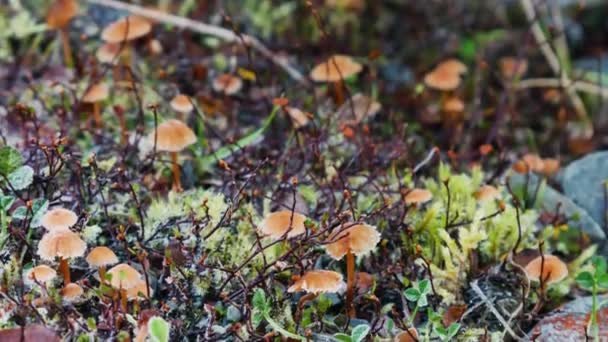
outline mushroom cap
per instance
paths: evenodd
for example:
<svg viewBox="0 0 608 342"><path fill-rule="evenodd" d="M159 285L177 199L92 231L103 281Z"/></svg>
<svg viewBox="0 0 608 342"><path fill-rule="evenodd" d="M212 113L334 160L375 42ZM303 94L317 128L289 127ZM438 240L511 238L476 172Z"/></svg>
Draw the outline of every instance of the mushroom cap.
<svg viewBox="0 0 608 342"><path fill-rule="evenodd" d="M500 193L496 187L489 185L482 185L474 194L475 198L479 201L484 201L497 199L500 197Z"/></svg>
<svg viewBox="0 0 608 342"><path fill-rule="evenodd" d="M543 168L540 172L546 176L551 176L555 174L560 168L560 162L558 159L550 158L545 158L547 159L543 159Z"/></svg>
<svg viewBox="0 0 608 342"><path fill-rule="evenodd" d="M528 277L532 281L540 281L541 269L542 264L543 280L548 284L559 282L568 276L568 269L566 264L557 257L552 255L544 255L544 264L542 263L543 258L540 256L528 263L525 267L525 271Z"/></svg>
<svg viewBox="0 0 608 342"><path fill-rule="evenodd" d="M71 19L77 15L79 7L76 0L55 0L48 10L46 19L48 27L52 29L59 29L64 27L68 25Z"/></svg>
<svg viewBox="0 0 608 342"><path fill-rule="evenodd" d="M350 56L342 55L333 55L328 60L317 65L310 71L310 78L315 81L320 82L337 82L359 73L362 69L362 65L353 60Z"/></svg>
<svg viewBox="0 0 608 342"><path fill-rule="evenodd" d="M108 87L102 83L98 83L91 86L87 91L83 97L82 102L87 103L93 103L105 100L108 97L109 93Z"/></svg>
<svg viewBox="0 0 608 342"><path fill-rule="evenodd" d="M433 196L431 192L429 190L416 188L408 192L405 196L405 202L407 205L414 204L421 204L427 202L431 200Z"/></svg>
<svg viewBox="0 0 608 342"><path fill-rule="evenodd" d="M464 109L464 103L460 98L453 96L449 98L443 103L442 109L446 112L462 112Z"/></svg>
<svg viewBox="0 0 608 342"><path fill-rule="evenodd" d="M182 94L178 94L171 100L170 105L172 109L178 112L183 113L190 113L194 108L190 98L187 96Z"/></svg>
<svg viewBox="0 0 608 342"><path fill-rule="evenodd" d="M78 221L78 216L71 210L63 208L55 208L46 212L42 217L41 221L41 225L49 231L61 229L68 229L74 225Z"/></svg>
<svg viewBox="0 0 608 342"><path fill-rule="evenodd" d="M294 127L297 129L306 126L310 120L309 116L299 108L291 107L287 106L286 110L293 123Z"/></svg>
<svg viewBox="0 0 608 342"><path fill-rule="evenodd" d="M188 146L195 143L197 140L195 133L185 124L182 121L174 119L170 119L159 125L156 130L157 140L157 148L159 151L174 152L178 152L184 149ZM148 137L153 144L155 137L155 133L154 132Z"/></svg>
<svg viewBox="0 0 608 342"><path fill-rule="evenodd" d="M435 68L424 76L424 82L427 87L443 91L450 91L456 89L460 85L461 81L460 74L453 72L446 68Z"/></svg>
<svg viewBox="0 0 608 342"><path fill-rule="evenodd" d="M128 289L127 290L127 296L128 300L136 300L148 298L146 288L146 284L145 280L140 280L136 285ZM151 297L153 294L153 290L149 287L148 289Z"/></svg>
<svg viewBox="0 0 608 342"><path fill-rule="evenodd" d="M522 77L526 72L528 68L528 63L526 59L519 59L515 57L507 56L509 57L504 57L500 58L498 63L500 71L502 76L507 79L518 78Z"/></svg>
<svg viewBox="0 0 608 342"><path fill-rule="evenodd" d="M55 278L57 274L54 269L46 265L40 265L31 269L28 273L27 278L32 281L37 281L42 283L46 283L50 281Z"/></svg>
<svg viewBox="0 0 608 342"><path fill-rule="evenodd" d="M82 240L78 234L66 229L65 229L48 232L39 241L37 254L44 260L52 260L56 257L69 258L79 257L83 255L86 249L86 243Z"/></svg>
<svg viewBox="0 0 608 342"><path fill-rule="evenodd" d="M283 210L271 213L270 213L264 217L258 226L258 230L263 234L275 239L281 239L287 232L287 237L290 238L297 236L304 233L306 229L304 223L307 218L306 216L296 212L292 212L291 210Z"/></svg>
<svg viewBox="0 0 608 342"><path fill-rule="evenodd" d="M295 281L293 285L288 288L289 293L303 291L309 293L336 293L341 292L345 289L346 285L343 280L343 276L339 273L333 271L323 270L312 270L307 272L297 280Z"/></svg>
<svg viewBox="0 0 608 342"><path fill-rule="evenodd" d="M107 247L103 246L99 246L92 249L87 256L86 260L90 267L94 268L116 264L119 261L116 255L112 250Z"/></svg>
<svg viewBox="0 0 608 342"><path fill-rule="evenodd" d="M376 115L381 110L382 106L380 103L367 96L360 93L357 93L344 103L340 107L337 111L337 116L348 119L349 123L357 124ZM354 110L354 119L353 116L353 108Z"/></svg>
<svg viewBox="0 0 608 342"><path fill-rule="evenodd" d="M438 70L442 70L449 73L453 73L460 76L468 72L468 68L465 64L458 60L453 58L450 58L438 64L435 69Z"/></svg>
<svg viewBox="0 0 608 342"><path fill-rule="evenodd" d="M112 64L116 65L119 59L117 56L121 54L121 44L117 43L105 43L98 48L96 52L96 57L101 63Z"/></svg>
<svg viewBox="0 0 608 342"><path fill-rule="evenodd" d="M227 95L232 95L238 92L242 87L243 82L241 78L227 73L218 75L213 81L212 84L213 89L217 92L226 94Z"/></svg>
<svg viewBox="0 0 608 342"><path fill-rule="evenodd" d="M396 335L394 339L394 342L414 342L418 341L419 336L417 331L416 328L411 328L406 331L403 331ZM413 336L414 338L411 337Z"/></svg>
<svg viewBox="0 0 608 342"><path fill-rule="evenodd" d="M338 260L345 256L349 251L350 252L356 255L363 255L369 253L377 245L380 240L380 235L375 226L364 224L357 224L343 230L339 230L331 234L328 239L330 241L334 241L324 246L327 252L332 258Z"/></svg>
<svg viewBox="0 0 608 342"><path fill-rule="evenodd" d="M151 23L146 19L139 16L127 16L129 17L122 18L110 24L102 31L101 38L108 43L120 43L124 41L130 41L141 37L149 33L152 27Z"/></svg>
<svg viewBox="0 0 608 342"><path fill-rule="evenodd" d="M542 172L544 168L544 161L538 155L529 153L524 155L521 159L529 168L530 169L535 172Z"/></svg>
<svg viewBox="0 0 608 342"><path fill-rule="evenodd" d="M84 292L81 286L76 283L70 283L66 285L61 289L61 295L65 301L73 301L77 299L82 296Z"/></svg>
<svg viewBox="0 0 608 342"><path fill-rule="evenodd" d="M107 273L112 275L111 286L118 289L129 289L133 287L137 286L142 279L142 276L139 272L129 265L124 263L115 266L108 271Z"/></svg>

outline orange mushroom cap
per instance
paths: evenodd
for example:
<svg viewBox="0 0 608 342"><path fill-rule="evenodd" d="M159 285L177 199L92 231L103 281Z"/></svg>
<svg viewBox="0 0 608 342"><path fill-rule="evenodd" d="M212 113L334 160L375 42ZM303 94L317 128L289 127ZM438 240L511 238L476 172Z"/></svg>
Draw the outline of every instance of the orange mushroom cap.
<svg viewBox="0 0 608 342"><path fill-rule="evenodd" d="M108 97L109 93L109 89L104 83L98 83L91 86L87 91L83 97L82 102L87 103L92 103L99 102L104 100Z"/></svg>
<svg viewBox="0 0 608 342"><path fill-rule="evenodd" d="M359 73L362 69L362 65L353 60L351 57L344 55L334 55L324 62L315 66L310 73L310 78L315 81L320 82L337 82Z"/></svg>
<svg viewBox="0 0 608 342"><path fill-rule="evenodd" d="M60 29L66 27L69 23L71 19L77 15L79 9L78 4L76 0L55 0L48 10L46 19L48 27L52 29Z"/></svg>
<svg viewBox="0 0 608 342"><path fill-rule="evenodd" d="M443 91L450 91L455 89L459 86L461 82L460 75L456 73L448 71L445 69L438 69L436 68L424 76L424 82L427 87Z"/></svg>
<svg viewBox="0 0 608 342"><path fill-rule="evenodd" d="M482 185L474 194L475 198L479 201L484 201L497 199L500 197L500 193L496 187L489 185Z"/></svg>
<svg viewBox="0 0 608 342"><path fill-rule="evenodd" d="M466 65L460 61L456 59L452 58L450 58L438 64L435 69L440 70L458 75L462 75L466 73L467 73L468 69Z"/></svg>
<svg viewBox="0 0 608 342"><path fill-rule="evenodd" d="M560 168L560 161L557 159L549 158L545 158L547 159L543 159L543 168L540 172L546 176L551 176L555 174Z"/></svg>
<svg viewBox="0 0 608 342"><path fill-rule="evenodd" d="M44 283L48 282L55 278L57 274L54 269L46 265L40 265L33 268L28 272L27 277L29 280Z"/></svg>
<svg viewBox="0 0 608 342"><path fill-rule="evenodd" d="M70 283L66 285L61 289L61 295L65 301L73 301L77 299L82 296L84 292L81 286L75 283Z"/></svg>
<svg viewBox="0 0 608 342"><path fill-rule="evenodd" d="M414 342L418 341L419 337L418 333L416 329L417 328L411 328L407 330L409 331L403 331L396 335L394 339L394 342Z"/></svg>
<svg viewBox="0 0 608 342"><path fill-rule="evenodd" d="M345 289L346 285L343 280L343 276L339 273L333 271L323 270L312 270L307 272L297 280L295 281L293 285L288 288L288 292L292 293L295 292L304 291L308 293L336 293L341 292Z"/></svg>
<svg viewBox="0 0 608 342"><path fill-rule="evenodd" d="M164 122L158 126L156 130L157 148L159 151L174 152L178 152L184 149L188 146L195 143L197 140L195 133L185 124L181 120L172 119ZM154 132L149 135L148 139L153 143L155 138Z"/></svg>
<svg viewBox="0 0 608 342"><path fill-rule="evenodd" d="M521 159L529 168L530 169L535 172L541 172L544 168L544 161L538 155L534 154L525 154Z"/></svg>
<svg viewBox="0 0 608 342"><path fill-rule="evenodd" d="M307 217L299 213L287 210L276 211L265 216L258 226L258 229L262 234L267 235L274 239L280 239L286 234L289 239L304 233L306 229L304 222L306 221Z"/></svg>
<svg viewBox="0 0 608 342"><path fill-rule="evenodd" d="M178 112L183 113L190 113L194 108L190 98L187 96L182 94L178 94L171 100L170 105L172 109Z"/></svg>
<svg viewBox="0 0 608 342"><path fill-rule="evenodd" d="M116 264L119 261L116 255L112 250L107 247L103 246L99 246L92 249L87 256L86 260L89 265L94 268Z"/></svg>
<svg viewBox="0 0 608 342"><path fill-rule="evenodd" d="M108 270L108 274L112 275L111 282L111 286L118 289L129 289L136 286L140 283L142 279L142 275L136 270L128 264L119 264Z"/></svg>
<svg viewBox="0 0 608 342"><path fill-rule="evenodd" d="M81 239L79 235L69 230L65 229L48 232L39 241L37 253L43 260L52 260L56 257L69 258L79 257L83 255L86 249L86 243Z"/></svg>
<svg viewBox="0 0 608 342"><path fill-rule="evenodd" d="M138 284L128 289L127 290L127 296L128 300L136 300L148 298L146 288L146 284L145 280L140 280ZM152 297L153 292L152 288L148 288L149 292Z"/></svg>
<svg viewBox="0 0 608 342"><path fill-rule="evenodd" d="M363 255L369 253L377 245L380 240L380 235L375 226L364 224L357 224L343 230L334 232L329 236L328 240L332 242L324 246L328 254L333 258L337 260L341 259L345 255L350 252L356 255Z"/></svg>
<svg viewBox="0 0 608 342"><path fill-rule="evenodd" d="M427 202L431 200L433 196L431 192L425 189L420 189L416 188L408 192L405 196L405 202L407 205L414 204L421 204Z"/></svg>
<svg viewBox="0 0 608 342"><path fill-rule="evenodd" d="M238 92L242 87L242 78L229 74L221 74L214 79L212 83L213 88L216 92L223 93L227 95L232 95Z"/></svg>
<svg viewBox="0 0 608 342"><path fill-rule="evenodd" d="M293 123L294 127L297 129L306 126L310 120L309 115L298 108L286 106L286 110Z"/></svg>
<svg viewBox="0 0 608 342"><path fill-rule="evenodd" d="M152 25L147 19L137 16L127 16L129 17L122 18L110 24L102 31L101 38L108 43L120 43L126 41L130 41L141 37L147 34L151 31Z"/></svg>
<svg viewBox="0 0 608 342"><path fill-rule="evenodd" d="M499 68L502 76L507 79L518 78L522 77L526 72L528 68L528 63L526 59L519 59L515 57L503 57L499 59Z"/></svg>
<svg viewBox="0 0 608 342"><path fill-rule="evenodd" d="M557 257L552 255L544 255L544 257L539 256L527 264L524 268L529 279L533 281L540 281L541 277L541 266L542 268L542 279L548 284L559 282L568 276L568 269L566 264Z"/></svg>
<svg viewBox="0 0 608 342"><path fill-rule="evenodd" d="M49 231L61 229L68 229L74 225L78 221L78 216L72 211L68 209L62 208L55 208L46 212L42 217L41 221L41 225Z"/></svg>

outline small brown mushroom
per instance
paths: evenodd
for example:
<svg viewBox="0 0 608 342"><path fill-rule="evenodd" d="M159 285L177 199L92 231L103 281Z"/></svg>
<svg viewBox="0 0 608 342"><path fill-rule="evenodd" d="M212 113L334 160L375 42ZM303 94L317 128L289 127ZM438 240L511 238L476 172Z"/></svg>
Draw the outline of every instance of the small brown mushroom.
<svg viewBox="0 0 608 342"><path fill-rule="evenodd" d="M178 112L180 120L186 120L186 115L193 111L194 107L191 99L187 96L182 94L178 94L171 100L170 105L172 109Z"/></svg>
<svg viewBox="0 0 608 342"><path fill-rule="evenodd" d="M333 87L334 91L334 100L338 106L344 104L344 99L343 90L344 86L343 82L344 80L361 72L362 68L362 65L353 60L350 56L342 55L333 55L327 60L315 66L310 73L310 77L313 81L330 83Z"/></svg>
<svg viewBox="0 0 608 342"><path fill-rule="evenodd" d="M78 234L66 229L62 229L49 232L43 235L43 236L39 242L37 253L42 259L51 261L56 257L60 257L60 265L59 269L63 276L64 284L70 283L70 272L68 263L68 259L82 256L86 249L86 243L82 240Z"/></svg>
<svg viewBox="0 0 608 342"><path fill-rule="evenodd" d="M307 272L296 280L293 285L288 288L288 292L292 293L302 291L315 294L322 293L338 293L343 291L346 285L343 280L343 276L339 273L327 270L312 270Z"/></svg>
<svg viewBox="0 0 608 342"><path fill-rule="evenodd" d="M83 97L82 102L89 103L93 105L93 117L97 128L103 127L103 123L101 115L101 102L105 100L109 96L109 91L107 87L104 83L99 83L91 86L87 91Z"/></svg>
<svg viewBox="0 0 608 342"><path fill-rule="evenodd" d="M241 78L230 74L221 74L213 80L212 85L213 89L217 92L228 96L236 94L241 89L243 84Z"/></svg>
<svg viewBox="0 0 608 342"><path fill-rule="evenodd" d="M35 282L39 282L45 284L49 282L55 278L57 274L55 270L50 267L46 265L40 265L31 269L28 273L27 278Z"/></svg>
<svg viewBox="0 0 608 342"><path fill-rule="evenodd" d="M349 316L354 317L355 313L353 305L353 300L355 280L355 255L364 255L372 251L380 240L380 235L374 226L363 224L356 224L331 234L327 240L331 242L324 246L328 254L336 260L341 260L346 254L347 268L347 291L346 302Z"/></svg>
<svg viewBox="0 0 608 342"><path fill-rule="evenodd" d="M299 213L288 210L281 210L283 211L274 212L267 215L258 226L258 230L263 234L269 236L273 239L277 240L280 239L286 235L288 239L304 233L306 229L304 223L306 219L306 216Z"/></svg>
<svg viewBox="0 0 608 342"><path fill-rule="evenodd" d="M539 256L525 266L525 271L528 277L532 281L541 281L542 276L542 281L546 286L560 281L568 276L568 269L566 264L557 257L552 255L545 255L543 256Z"/></svg>
<svg viewBox="0 0 608 342"><path fill-rule="evenodd" d="M431 200L433 196L431 192L425 189L419 189L415 188L407 193L405 196L404 200L406 204L407 205L418 204L422 204L427 202Z"/></svg>
<svg viewBox="0 0 608 342"><path fill-rule="evenodd" d="M76 300L82 296L84 292L81 286L75 283L71 283L64 285L64 286L61 290L61 295L65 301L70 302L76 301Z"/></svg>
<svg viewBox="0 0 608 342"><path fill-rule="evenodd" d="M58 30L60 33L63 46L64 62L67 67L72 67L73 62L72 59L72 54L69 39L68 27L71 19L77 15L79 7L76 0L55 0L48 11L46 21L49 28Z"/></svg>
<svg viewBox="0 0 608 342"><path fill-rule="evenodd" d="M68 209L62 208L55 208L48 211L42 216L41 223L42 226L49 231L59 230L63 230L68 229L75 225L78 220L78 216L72 211Z"/></svg>
<svg viewBox="0 0 608 342"><path fill-rule="evenodd" d="M475 198L480 202L497 199L500 198L500 193L496 187L489 185L482 185L474 194Z"/></svg>
<svg viewBox="0 0 608 342"><path fill-rule="evenodd" d="M178 160L178 153L190 145L194 144L197 140L195 133L185 124L181 121L172 119L161 123L154 132L150 134L148 138L153 145L156 138L156 146L159 151L169 152L171 156L174 182L173 183L173 190L177 192L182 191Z"/></svg>
<svg viewBox="0 0 608 342"><path fill-rule="evenodd" d="M119 290L121 299L121 305L123 312L127 312L127 302L128 298L127 294L127 290L139 285L142 280L142 276L139 272L129 265L125 264L119 264L108 271L112 278L110 283L112 287Z"/></svg>
<svg viewBox="0 0 608 342"><path fill-rule="evenodd" d="M112 250L107 247L103 246L98 246L91 250L91 252L87 255L86 260L90 267L98 269L101 284L105 284L105 279L106 267L115 264L119 261L116 255Z"/></svg>

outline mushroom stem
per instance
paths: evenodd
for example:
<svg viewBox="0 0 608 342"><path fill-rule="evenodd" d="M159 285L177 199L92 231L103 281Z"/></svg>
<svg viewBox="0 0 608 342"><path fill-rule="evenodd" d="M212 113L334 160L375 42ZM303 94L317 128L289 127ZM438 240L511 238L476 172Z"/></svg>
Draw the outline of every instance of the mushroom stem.
<svg viewBox="0 0 608 342"><path fill-rule="evenodd" d="M64 62L66 66L66 67L70 68L73 66L72 53L70 44L69 40L69 36L68 32L66 28L59 29L61 38L63 48Z"/></svg>
<svg viewBox="0 0 608 342"><path fill-rule="evenodd" d="M98 270L99 272L100 280L100 284L103 285L105 283L106 267L104 266L100 266Z"/></svg>
<svg viewBox="0 0 608 342"><path fill-rule="evenodd" d="M334 92L334 102L335 100L337 106L341 106L344 102L343 85L343 81L341 80L336 82L332 82L332 84Z"/></svg>
<svg viewBox="0 0 608 342"><path fill-rule="evenodd" d="M101 117L101 111L100 104L99 102L95 102L94 104L93 102L93 113L94 117L95 125L97 128L101 128L103 125Z"/></svg>
<svg viewBox="0 0 608 342"><path fill-rule="evenodd" d="M59 269L63 276L64 282L64 284L68 284L71 283L71 280L69 267L67 259L60 257L60 260Z"/></svg>
<svg viewBox="0 0 608 342"><path fill-rule="evenodd" d="M307 302L310 301L314 300L318 295L317 293L307 293L307 294L301 297L298 303L297 309L295 317L296 318L296 322L299 322L302 310Z"/></svg>
<svg viewBox="0 0 608 342"><path fill-rule="evenodd" d="M353 299L355 280L355 257L353 253L349 251L346 256L347 268L347 285L346 302L347 310L349 317L354 318L356 313L355 312L353 304Z"/></svg>
<svg viewBox="0 0 608 342"><path fill-rule="evenodd" d="M171 152L172 168L174 181L173 184L173 191L177 192L181 192L182 191L178 161L178 156L177 152Z"/></svg>
<svg viewBox="0 0 608 342"><path fill-rule="evenodd" d="M123 288L120 288L119 293L120 291L121 308L123 312L123 313L127 313L127 290Z"/></svg>

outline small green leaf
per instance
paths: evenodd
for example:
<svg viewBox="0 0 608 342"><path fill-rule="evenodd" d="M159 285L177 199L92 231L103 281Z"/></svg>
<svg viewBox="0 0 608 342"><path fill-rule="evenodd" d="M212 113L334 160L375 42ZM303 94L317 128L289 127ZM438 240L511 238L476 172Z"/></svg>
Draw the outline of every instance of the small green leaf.
<svg viewBox="0 0 608 342"><path fill-rule="evenodd" d="M25 189L32 183L34 174L34 170L29 166L25 165L18 168L9 174L7 178L10 186L16 190L21 190Z"/></svg>
<svg viewBox="0 0 608 342"><path fill-rule="evenodd" d="M424 295L429 293L431 288L430 285L430 281L427 279L423 279L425 280L420 281L418 285L418 289L422 295Z"/></svg>
<svg viewBox="0 0 608 342"><path fill-rule="evenodd" d="M254 308L263 312L267 311L268 307L268 304L266 298L265 292L260 288L256 288L252 300L252 304Z"/></svg>
<svg viewBox="0 0 608 342"><path fill-rule="evenodd" d="M457 323L452 323L448 328L448 339L451 339L456 336L461 327L461 324Z"/></svg>
<svg viewBox="0 0 608 342"><path fill-rule="evenodd" d="M257 328L261 323L264 319L263 313L258 310L254 310L252 316L252 324L254 328Z"/></svg>
<svg viewBox="0 0 608 342"><path fill-rule="evenodd" d="M42 217L46 212L48 208L48 202L46 199L42 199L34 199L32 205L32 209L30 226L34 228L41 226L41 221ZM21 206L16 208L12 214L13 219L23 220L26 219L27 212L27 208L25 206Z"/></svg>
<svg viewBox="0 0 608 342"><path fill-rule="evenodd" d="M337 333L333 335L334 338L340 341L345 342L352 342L351 336L347 335L343 333Z"/></svg>
<svg viewBox="0 0 608 342"><path fill-rule="evenodd" d="M22 165L22 158L19 152L15 149L9 146L4 147L0 148L0 174L4 175L8 175Z"/></svg>
<svg viewBox="0 0 608 342"><path fill-rule="evenodd" d="M370 326L366 324L362 324L353 328L352 332L351 333L352 342L360 342L364 340L367 335L368 335L370 330Z"/></svg>
<svg viewBox="0 0 608 342"><path fill-rule="evenodd" d="M605 273L598 276L597 281L598 286L604 289L608 289L608 274Z"/></svg>
<svg viewBox="0 0 608 342"><path fill-rule="evenodd" d="M414 288L409 288L404 291L404 294L407 300L414 302L418 301L419 297L420 299L421 294L418 289Z"/></svg>
<svg viewBox="0 0 608 342"><path fill-rule="evenodd" d="M433 329L434 333L443 341L445 341L448 337L448 330L441 326L434 326Z"/></svg>
<svg viewBox="0 0 608 342"><path fill-rule="evenodd" d="M593 276L590 272L584 271L586 272L581 272L576 278L577 283L582 287L587 288L591 288L594 286L595 280Z"/></svg>
<svg viewBox="0 0 608 342"><path fill-rule="evenodd" d="M170 324L166 321L160 317L156 316L149 319L148 325L148 330L151 340L155 342L168 342L170 333Z"/></svg>
<svg viewBox="0 0 608 342"><path fill-rule="evenodd" d="M15 197L8 195L0 195L0 210L7 210L11 207L15 200Z"/></svg>
<svg viewBox="0 0 608 342"><path fill-rule="evenodd" d="M428 305L427 295L421 295L417 302L417 305L420 307L424 307Z"/></svg>
<svg viewBox="0 0 608 342"><path fill-rule="evenodd" d="M594 256L592 259L592 263L594 266L596 275L603 274L607 273L607 264L606 259L600 256Z"/></svg>

